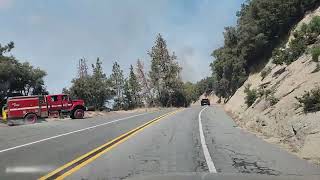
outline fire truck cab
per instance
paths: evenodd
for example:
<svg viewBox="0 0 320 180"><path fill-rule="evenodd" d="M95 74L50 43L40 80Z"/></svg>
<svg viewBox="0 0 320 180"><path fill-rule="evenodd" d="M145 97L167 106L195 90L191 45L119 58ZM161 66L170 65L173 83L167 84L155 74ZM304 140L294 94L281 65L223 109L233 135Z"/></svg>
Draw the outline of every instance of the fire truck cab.
<svg viewBox="0 0 320 180"><path fill-rule="evenodd" d="M51 115L56 114L68 114L71 118L76 119L80 119L84 117L84 112L86 109L84 105L84 100L72 100L68 95L62 94L58 94L56 95L52 95L30 96L26 96L12 97L8 98L6 108L7 118L8 120L23 119L25 123L35 123L38 118L45 118Z"/></svg>

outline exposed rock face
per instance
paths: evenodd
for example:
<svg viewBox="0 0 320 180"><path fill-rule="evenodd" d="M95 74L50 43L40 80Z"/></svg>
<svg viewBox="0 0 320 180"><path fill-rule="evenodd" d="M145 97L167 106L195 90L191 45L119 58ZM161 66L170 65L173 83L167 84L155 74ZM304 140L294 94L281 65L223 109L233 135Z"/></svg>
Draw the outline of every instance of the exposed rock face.
<svg viewBox="0 0 320 180"><path fill-rule="evenodd" d="M320 87L320 72L313 73L316 67L316 63L312 61L311 54L305 54L296 61L289 65L277 66L273 64L271 59L265 68L271 68L271 71L263 80L260 73L251 74L248 79L241 88L239 88L232 98L228 102L225 106L225 109L232 114L239 125L251 131L262 134L265 139L269 139L282 145L299 156L320 164L320 112L314 113L304 114L301 108L298 108L297 104L298 102L295 97L299 97L303 95L305 91L309 91L317 86ZM273 91L273 95L278 101L274 103L270 103L265 97L258 98L251 107L247 107L244 100L245 96L244 89L247 84L251 84L251 88L262 88L266 90ZM297 29L303 22L307 23L316 15L320 16L320 7L317 10L309 14L298 24Z"/></svg>

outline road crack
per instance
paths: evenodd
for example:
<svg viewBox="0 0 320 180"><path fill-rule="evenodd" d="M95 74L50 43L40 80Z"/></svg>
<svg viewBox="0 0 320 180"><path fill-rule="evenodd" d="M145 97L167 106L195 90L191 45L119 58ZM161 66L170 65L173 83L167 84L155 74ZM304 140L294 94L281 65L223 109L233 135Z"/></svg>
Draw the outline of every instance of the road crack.
<svg viewBox="0 0 320 180"><path fill-rule="evenodd" d="M281 174L280 172L273 169L267 168L269 167L259 166L257 162L248 162L247 160L240 158L232 158L233 162L232 166L236 168L240 173L249 173L264 174L277 176Z"/></svg>
<svg viewBox="0 0 320 180"><path fill-rule="evenodd" d="M264 174L277 176L281 174L281 172L264 166L259 165L258 162L266 163L259 158L253 155L242 153L236 151L230 148L218 146L215 148L230 152L228 154L232 161L232 166L240 173L245 173L252 174L250 173L257 174ZM252 159L257 159L255 160L248 160L249 158Z"/></svg>

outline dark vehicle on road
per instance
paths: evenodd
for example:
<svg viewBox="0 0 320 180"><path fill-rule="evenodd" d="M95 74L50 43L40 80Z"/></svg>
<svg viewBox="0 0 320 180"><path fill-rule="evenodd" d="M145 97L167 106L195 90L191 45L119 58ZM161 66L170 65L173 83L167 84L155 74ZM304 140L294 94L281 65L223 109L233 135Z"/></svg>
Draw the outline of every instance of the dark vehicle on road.
<svg viewBox="0 0 320 180"><path fill-rule="evenodd" d="M206 105L210 106L210 100L206 98L204 99L202 99L201 102L201 106L205 106Z"/></svg>

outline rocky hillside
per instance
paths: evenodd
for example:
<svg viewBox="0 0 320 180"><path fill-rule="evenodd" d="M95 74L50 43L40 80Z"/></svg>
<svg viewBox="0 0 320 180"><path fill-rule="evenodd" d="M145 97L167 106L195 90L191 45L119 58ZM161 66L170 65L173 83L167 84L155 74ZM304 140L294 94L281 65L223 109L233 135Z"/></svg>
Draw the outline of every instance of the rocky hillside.
<svg viewBox="0 0 320 180"><path fill-rule="evenodd" d="M319 65L314 61L311 53L307 50L302 56L290 64L286 65L278 65L272 63L275 61L271 58L268 63L260 73L251 74L242 87L238 89L225 106L226 111L230 112L240 126L258 134L268 141L279 144L293 153L305 159L310 160L316 163L320 163L320 112L305 113L302 107L298 106L298 101L295 97L301 97L306 92L320 86L320 71L315 71ZM294 39L293 35L296 30L301 29L304 23L308 24L315 16L320 16L320 7L318 9L308 14L296 27L292 32L287 44ZM256 97L249 107L245 100L247 95L245 92L246 87L250 89L255 89ZM307 47L309 48L315 46L315 43ZM319 42L320 36L317 36L317 43Z"/></svg>

